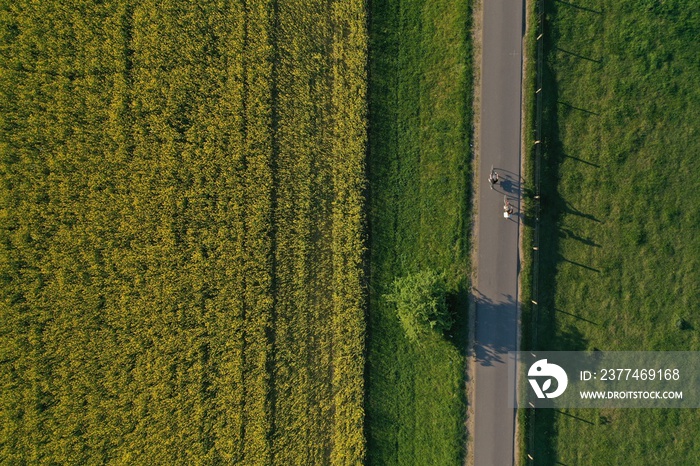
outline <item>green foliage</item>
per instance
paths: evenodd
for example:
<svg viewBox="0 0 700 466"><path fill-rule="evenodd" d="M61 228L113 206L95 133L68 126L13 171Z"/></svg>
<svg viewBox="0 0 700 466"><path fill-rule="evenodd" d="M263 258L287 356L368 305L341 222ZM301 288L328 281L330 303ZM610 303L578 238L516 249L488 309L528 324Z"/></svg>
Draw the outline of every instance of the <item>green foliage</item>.
<svg viewBox="0 0 700 466"><path fill-rule="evenodd" d="M398 278L394 282L391 292L385 295L385 299L396 306L396 313L407 336L412 341L417 341L429 331L434 330L442 332L450 328L453 323L451 316L448 311L446 297L446 289L444 278L433 270L428 270Z"/></svg>
<svg viewBox="0 0 700 466"><path fill-rule="evenodd" d="M363 432L364 376L363 201L366 143L366 10L363 2L205 0L196 2L170 0L75 2L0 1L0 290L0 459L7 464L361 464L366 454Z"/></svg>
<svg viewBox="0 0 700 466"><path fill-rule="evenodd" d="M584 9L562 2L547 2L547 57L545 83L543 210L540 245L540 310L539 349L546 350L700 350L700 333L696 331L700 288L700 239L697 216L692 207L700 202L700 179L695 175L700 147L697 131L700 120L700 66L695 47L700 33L700 9L694 0L651 2L604 0L586 2ZM543 464L700 464L700 445L696 441L700 424L694 410L656 410L577 410L563 414L538 412L533 430L537 441L535 448ZM608 421L603 425L593 425L564 414L571 414L592 422L602 414ZM681 331L675 326L679 316L687 316L689 329Z"/></svg>

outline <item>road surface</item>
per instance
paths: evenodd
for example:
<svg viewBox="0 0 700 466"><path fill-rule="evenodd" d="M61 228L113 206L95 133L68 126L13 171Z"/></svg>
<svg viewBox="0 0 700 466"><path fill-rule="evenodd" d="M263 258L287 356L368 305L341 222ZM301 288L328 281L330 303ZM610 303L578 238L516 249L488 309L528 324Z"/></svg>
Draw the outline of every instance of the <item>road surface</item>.
<svg viewBox="0 0 700 466"><path fill-rule="evenodd" d="M475 466L511 466L514 462L515 409L509 407L508 390L507 352L517 350L519 320L518 299L520 195L521 99L522 42L524 31L524 0L483 0L480 138L480 162L478 200L477 248L478 254L475 290L476 308L475 337L475 353L476 359L473 396L474 416L473 445ZM492 165L499 174L501 180L492 191L487 181ZM510 220L503 217L504 194L516 210Z"/></svg>

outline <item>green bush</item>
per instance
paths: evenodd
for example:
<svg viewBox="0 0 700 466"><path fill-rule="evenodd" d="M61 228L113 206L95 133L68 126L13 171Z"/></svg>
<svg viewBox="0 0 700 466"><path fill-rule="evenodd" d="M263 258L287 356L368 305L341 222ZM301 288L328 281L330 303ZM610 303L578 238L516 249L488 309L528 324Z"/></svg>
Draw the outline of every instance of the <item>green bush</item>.
<svg viewBox="0 0 700 466"><path fill-rule="evenodd" d="M433 330L442 332L450 328L453 322L448 310L446 298L446 288L444 276L432 270L428 270L396 279L393 284L392 291L385 296L386 300L395 305L398 318L408 338L412 341L417 341L429 331Z"/></svg>

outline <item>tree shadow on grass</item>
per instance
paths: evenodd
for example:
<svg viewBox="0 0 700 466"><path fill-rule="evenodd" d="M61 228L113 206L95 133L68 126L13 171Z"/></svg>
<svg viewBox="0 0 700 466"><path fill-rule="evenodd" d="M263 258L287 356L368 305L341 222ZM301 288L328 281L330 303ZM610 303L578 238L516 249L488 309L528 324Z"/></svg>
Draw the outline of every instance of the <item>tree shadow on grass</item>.
<svg viewBox="0 0 700 466"><path fill-rule="evenodd" d="M450 329L444 332L444 337L454 345L462 357L468 356L468 343L469 323L468 318L469 310L470 294L466 283L460 283L457 289L448 293L447 300L448 309L454 322Z"/></svg>
<svg viewBox="0 0 700 466"><path fill-rule="evenodd" d="M597 10L590 8L582 6L569 2L562 0L555 0L556 2L569 7L588 12L600 15L604 14L602 10Z"/></svg>
<svg viewBox="0 0 700 466"><path fill-rule="evenodd" d="M597 223L601 223L601 221L592 214L585 213L579 210L571 203L567 201L560 197L559 196L558 200L562 203L559 207L564 213L577 216L593 221Z"/></svg>
<svg viewBox="0 0 700 466"><path fill-rule="evenodd" d="M448 293L447 298L448 309L452 315L454 324L445 334L446 339L455 345L464 362L469 354L469 308L471 296L469 290L469 283L465 282L460 282L457 289ZM466 390L460 390L459 394L462 404L466 407L469 402L466 395ZM465 388L469 380L469 375L467 370L463 370L463 385ZM465 448L461 452L460 463L463 462L467 453ZM464 436L462 444L466 446L466 430L464 430Z"/></svg>
<svg viewBox="0 0 700 466"><path fill-rule="evenodd" d="M586 419L579 416L574 415L570 414L565 411L561 410L553 410L557 413L570 418L589 425L596 425L596 423Z"/></svg>
<svg viewBox="0 0 700 466"><path fill-rule="evenodd" d="M595 273L601 273L601 270L584 264L567 259L562 256L561 256L559 261L563 262L577 266Z"/></svg>
<svg viewBox="0 0 700 466"><path fill-rule="evenodd" d="M575 106L563 101L558 101L558 103L568 108L582 112L591 115L599 116L599 113L580 107Z"/></svg>
<svg viewBox="0 0 700 466"><path fill-rule="evenodd" d="M602 64L602 60L601 59L597 59L585 56L575 52L557 47L556 50L565 54L573 56L580 59L592 62L598 64ZM592 113L594 112L589 112Z"/></svg>
<svg viewBox="0 0 700 466"><path fill-rule="evenodd" d="M564 157L571 159L596 168L600 168L600 165L580 158L566 154L564 154Z"/></svg>
<svg viewBox="0 0 700 466"><path fill-rule="evenodd" d="M596 164L566 155L560 138L559 111L565 112L572 109L582 112L590 118L596 118L595 112L567 103L561 102L555 72L552 65L563 53L602 65L602 61L556 47L559 33L556 28L545 27L549 32L545 37L545 60L542 79L542 125L541 129L542 153L540 179L540 212L537 279L539 285L533 298L537 303L537 316L523 322L531 325L523 334L537 337L524 341L525 349L537 351L582 351L588 349L589 343L581 329L585 326L598 324L579 316L556 308L557 272L564 265L574 265L598 273L598 269L569 260L562 255L562 239L572 239L591 247L602 247L596 242L562 226L562 218L566 215L573 215L597 222L601 222L594 215L579 210L559 192L561 164L568 157L598 168ZM534 435L534 449L531 453L536 457L536 464L547 465L558 464L556 444L557 435L556 420L562 414L550 409L539 409L533 414L528 427L528 435ZM554 19L558 8L579 7L565 2L556 2L545 7ZM526 211L523 220L526 226L534 227L534 216ZM534 193L526 191L525 196L533 197ZM581 419L587 426L591 421Z"/></svg>
<svg viewBox="0 0 700 466"><path fill-rule="evenodd" d="M584 244L588 246L599 248L602 246L596 243L592 240L588 238L583 237L577 234L570 229L564 227L560 227L559 232L560 230L560 238L566 238L573 239Z"/></svg>
<svg viewBox="0 0 700 466"><path fill-rule="evenodd" d="M577 314L558 309L555 308L554 311L573 317L578 320L589 323L590 324L598 326L599 324L598 323L585 318Z"/></svg>

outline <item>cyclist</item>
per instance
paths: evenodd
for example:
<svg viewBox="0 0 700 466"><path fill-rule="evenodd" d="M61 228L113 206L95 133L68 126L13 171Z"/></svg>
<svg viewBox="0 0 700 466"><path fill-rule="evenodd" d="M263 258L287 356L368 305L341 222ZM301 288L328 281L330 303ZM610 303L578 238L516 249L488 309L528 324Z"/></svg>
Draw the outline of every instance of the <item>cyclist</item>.
<svg viewBox="0 0 700 466"><path fill-rule="evenodd" d="M512 205L510 204L508 198L507 200L507 196L504 196L504 218L510 218L510 215L513 214L514 210Z"/></svg>
<svg viewBox="0 0 700 466"><path fill-rule="evenodd" d="M492 169L488 179L491 189L493 189L494 185L498 183L499 181L499 176L497 172L492 168Z"/></svg>

